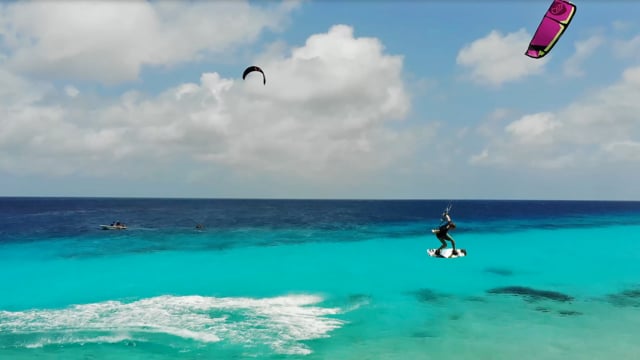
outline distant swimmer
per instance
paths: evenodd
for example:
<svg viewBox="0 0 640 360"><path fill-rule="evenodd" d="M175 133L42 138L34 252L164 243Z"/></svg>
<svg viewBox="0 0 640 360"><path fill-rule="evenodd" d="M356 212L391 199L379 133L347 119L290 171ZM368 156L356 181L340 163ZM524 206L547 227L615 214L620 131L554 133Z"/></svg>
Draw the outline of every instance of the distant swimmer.
<svg viewBox="0 0 640 360"><path fill-rule="evenodd" d="M204 225L202 224L197 224L195 228L199 230L200 230L204 229Z"/></svg>

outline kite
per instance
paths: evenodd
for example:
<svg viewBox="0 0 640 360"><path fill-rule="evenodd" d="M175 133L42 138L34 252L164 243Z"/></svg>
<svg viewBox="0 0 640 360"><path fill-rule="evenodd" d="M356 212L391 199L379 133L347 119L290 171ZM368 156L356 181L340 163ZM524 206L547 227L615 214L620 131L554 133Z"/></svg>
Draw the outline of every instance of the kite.
<svg viewBox="0 0 640 360"><path fill-rule="evenodd" d="M554 0L539 25L530 43L525 55L534 58L541 58L549 53L569 25L575 14L577 6L565 0Z"/></svg>
<svg viewBox="0 0 640 360"><path fill-rule="evenodd" d="M243 78L243 81L249 73L255 71L262 73L263 77L263 84L267 85L266 84L266 76L261 68L257 66L250 66L244 70L242 78Z"/></svg>

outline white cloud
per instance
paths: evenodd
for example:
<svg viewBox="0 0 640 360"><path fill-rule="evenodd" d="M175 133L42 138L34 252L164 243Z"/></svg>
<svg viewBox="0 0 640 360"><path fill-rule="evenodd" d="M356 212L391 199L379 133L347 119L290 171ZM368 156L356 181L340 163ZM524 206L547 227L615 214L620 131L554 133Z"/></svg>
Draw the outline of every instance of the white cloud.
<svg viewBox="0 0 640 360"><path fill-rule="evenodd" d="M237 45L255 40L264 29L279 30L297 2L288 2L266 8L251 6L249 1L203 1L189 2L167 1L154 2L138 1L42 1L20 2L0 5L3 19L0 23L0 33L9 52L7 61L11 69L48 78L91 80L111 84L137 79L143 65L168 66L199 59L205 55L219 56Z"/></svg>
<svg viewBox="0 0 640 360"><path fill-rule="evenodd" d="M202 169L215 169L241 176L302 179L304 183L357 183L361 177L397 164L430 136L427 129L394 130L388 123L403 118L411 108L402 75L403 65L402 57L385 54L383 45L375 38L354 37L350 26L333 26L328 32L311 36L304 46L292 49L290 53L268 53L259 62L268 78L266 87L259 78L227 79L216 73L203 74L199 83L183 84L152 97L136 92L128 92L115 102L86 107L84 97L75 99L66 106L45 106L33 101L14 113L0 107L0 166L2 170L21 173L96 174L111 173L120 176L141 176L156 177L160 174L190 178L202 178ZM176 163L185 168L195 164L193 172L176 173L172 170ZM209 174L208 181L215 182L216 174Z"/></svg>
<svg viewBox="0 0 640 360"><path fill-rule="evenodd" d="M615 141L604 144L602 148L606 155L609 159L614 160L625 162L640 162L640 141Z"/></svg>
<svg viewBox="0 0 640 360"><path fill-rule="evenodd" d="M561 126L552 113L537 113L539 114L527 115L518 120L511 123L505 128L506 133L512 136L512 137L517 143L524 144L542 144L551 143L553 139L550 136L557 127Z"/></svg>
<svg viewBox="0 0 640 360"><path fill-rule="evenodd" d="M541 73L551 54L541 59L532 59L523 55L532 36L523 29L516 32L504 35L498 31L492 31L486 36L476 40L462 48L457 55L457 64L469 68L471 79L478 83L493 86L499 86L505 83L520 80L530 75Z"/></svg>
<svg viewBox="0 0 640 360"><path fill-rule="evenodd" d="M599 48L604 44L604 38L600 35L595 35L585 40L574 43L575 49L575 53L565 61L563 66L565 75L573 77L579 77L584 75L584 73L580 67L584 61L588 58Z"/></svg>
<svg viewBox="0 0 640 360"><path fill-rule="evenodd" d="M613 21L612 26L612 27L614 31L623 32L633 29L635 24L632 22L616 20L617 21Z"/></svg>
<svg viewBox="0 0 640 360"><path fill-rule="evenodd" d="M506 108L497 108L489 114L488 119L494 121L498 121L504 119L510 115L511 114L511 110Z"/></svg>
<svg viewBox="0 0 640 360"><path fill-rule="evenodd" d="M494 134L499 131L503 131L504 125L512 117L516 116L513 109L503 108L496 108L487 115L485 119L477 124L475 128L475 134L482 136L490 136Z"/></svg>
<svg viewBox="0 0 640 360"><path fill-rule="evenodd" d="M639 35L627 40L615 40L613 43L614 54L621 58L640 59L640 35Z"/></svg>
<svg viewBox="0 0 640 360"><path fill-rule="evenodd" d="M65 86L64 90L67 95L72 98L74 98L78 96L80 92L76 87L69 85L67 86Z"/></svg>
<svg viewBox="0 0 640 360"><path fill-rule="evenodd" d="M470 163L473 164L481 164L489 159L489 150L485 148L479 154L475 154L470 157Z"/></svg>
<svg viewBox="0 0 640 360"><path fill-rule="evenodd" d="M638 167L640 160L638 153L640 136L640 67L626 69L619 82L585 98L577 101L554 113L549 112L526 115L504 127L501 133L484 132L490 141L481 154L472 156L471 161L475 164L497 165L554 169L576 167L589 168L610 164L612 160L625 161L631 166Z"/></svg>
<svg viewBox="0 0 640 360"><path fill-rule="evenodd" d="M51 85L45 84L39 84L31 83L27 80L7 70L0 66L0 107L5 106L9 108L18 108L38 100L53 88Z"/></svg>

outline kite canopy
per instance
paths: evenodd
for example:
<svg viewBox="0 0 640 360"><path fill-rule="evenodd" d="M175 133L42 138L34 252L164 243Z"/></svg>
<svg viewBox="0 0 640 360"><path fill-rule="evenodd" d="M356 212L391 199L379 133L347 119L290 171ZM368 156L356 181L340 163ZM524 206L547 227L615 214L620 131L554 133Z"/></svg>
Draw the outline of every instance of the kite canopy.
<svg viewBox="0 0 640 360"><path fill-rule="evenodd" d="M525 55L534 58L541 58L549 53L569 25L576 12L576 6L568 1L562 0L554 0L539 25L530 43Z"/></svg>
<svg viewBox="0 0 640 360"><path fill-rule="evenodd" d="M248 74L254 71L256 71L262 73L263 77L263 84L267 85L266 84L266 77L264 73L260 67L256 66L250 66L244 70L242 78L245 79Z"/></svg>

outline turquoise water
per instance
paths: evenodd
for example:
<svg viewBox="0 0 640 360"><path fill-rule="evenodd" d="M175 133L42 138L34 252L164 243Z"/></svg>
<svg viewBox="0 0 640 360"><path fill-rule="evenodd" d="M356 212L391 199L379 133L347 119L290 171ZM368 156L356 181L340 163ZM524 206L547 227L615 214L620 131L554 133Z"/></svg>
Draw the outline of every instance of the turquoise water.
<svg viewBox="0 0 640 360"><path fill-rule="evenodd" d="M505 232L462 232L455 235L459 247L469 250L466 257L454 259L430 258L425 251L440 244L431 234L408 231L409 235L394 237L392 231L377 231L358 241L348 241L364 229L320 232L307 229L256 230L243 228L224 232L183 230L163 234L144 228L130 228L127 233L94 231L78 237L58 237L36 241L5 242L0 244L0 359L387 359L632 359L640 352L637 330L640 325L640 224L599 226L585 226L544 229L527 228ZM205 247L211 238L226 237L243 246ZM279 237L299 238L310 237L315 241L276 243ZM387 228L401 232L403 226Z"/></svg>

